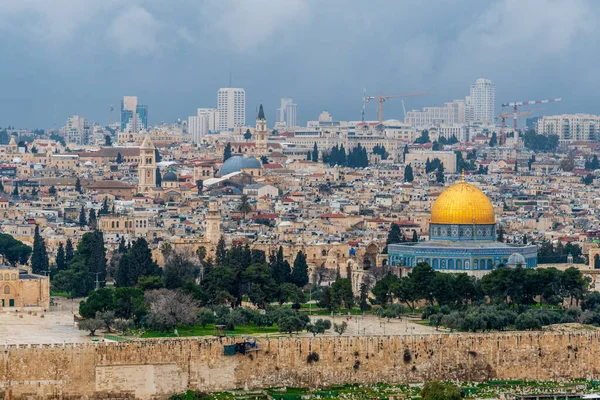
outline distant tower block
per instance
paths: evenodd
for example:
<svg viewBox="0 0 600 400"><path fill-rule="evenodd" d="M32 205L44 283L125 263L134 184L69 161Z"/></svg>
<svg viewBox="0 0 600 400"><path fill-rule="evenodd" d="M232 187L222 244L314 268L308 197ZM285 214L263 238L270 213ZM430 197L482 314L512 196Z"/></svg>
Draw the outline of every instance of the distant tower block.
<svg viewBox="0 0 600 400"><path fill-rule="evenodd" d="M205 239L209 241L211 244L216 245L221 237L221 215L216 202L210 202L208 208L208 212L206 218L206 230Z"/></svg>
<svg viewBox="0 0 600 400"><path fill-rule="evenodd" d="M140 148L140 164L138 168L138 174L139 178L138 189L139 193L148 193L152 188L156 187L156 173L155 152L155 148L149 136L146 136Z"/></svg>

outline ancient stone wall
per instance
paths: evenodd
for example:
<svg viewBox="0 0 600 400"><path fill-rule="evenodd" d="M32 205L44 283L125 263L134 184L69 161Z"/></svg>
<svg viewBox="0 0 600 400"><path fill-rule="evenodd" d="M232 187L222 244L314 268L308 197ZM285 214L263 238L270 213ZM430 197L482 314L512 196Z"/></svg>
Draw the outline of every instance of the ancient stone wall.
<svg viewBox="0 0 600 400"><path fill-rule="evenodd" d="M575 378L600 378L600 333L591 331L579 333L507 333L406 336L290 338L263 339L258 342L261 350L243 355L227 356L223 355L223 345L231 343L231 339L178 339L148 340L139 342L6 347L0 367L0 395L7 399L66 399L95 398L99 399L166 398L170 394L192 389L214 391L232 388L282 386L322 386L335 384L388 382L393 383L422 382L433 378L445 380L478 381L493 379L556 380Z"/></svg>

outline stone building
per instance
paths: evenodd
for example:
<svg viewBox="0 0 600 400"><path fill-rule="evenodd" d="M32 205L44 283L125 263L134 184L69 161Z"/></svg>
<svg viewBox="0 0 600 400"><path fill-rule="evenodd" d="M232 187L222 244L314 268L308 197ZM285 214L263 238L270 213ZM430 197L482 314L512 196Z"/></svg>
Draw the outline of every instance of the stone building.
<svg viewBox="0 0 600 400"><path fill-rule="evenodd" d="M43 276L31 274L26 271L10 266L4 265L0 265L0 310L16 308L28 308L30 307L43 310L48 310L50 305L50 299L49 278Z"/></svg>

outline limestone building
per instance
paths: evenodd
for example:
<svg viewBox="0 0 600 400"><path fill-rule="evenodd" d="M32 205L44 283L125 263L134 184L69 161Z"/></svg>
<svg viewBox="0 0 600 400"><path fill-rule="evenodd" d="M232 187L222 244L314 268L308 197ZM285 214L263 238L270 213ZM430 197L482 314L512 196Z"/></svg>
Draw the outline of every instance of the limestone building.
<svg viewBox="0 0 600 400"><path fill-rule="evenodd" d="M50 302L50 294L49 281L48 277L31 274L26 271L10 266L4 265L0 265L0 310L4 309L32 307L44 310L49 310Z"/></svg>
<svg viewBox="0 0 600 400"><path fill-rule="evenodd" d="M147 136L142 144L140 148L140 163L138 169L139 173L138 191L141 193L148 193L152 188L156 187L156 173L155 152L155 148L149 136Z"/></svg>

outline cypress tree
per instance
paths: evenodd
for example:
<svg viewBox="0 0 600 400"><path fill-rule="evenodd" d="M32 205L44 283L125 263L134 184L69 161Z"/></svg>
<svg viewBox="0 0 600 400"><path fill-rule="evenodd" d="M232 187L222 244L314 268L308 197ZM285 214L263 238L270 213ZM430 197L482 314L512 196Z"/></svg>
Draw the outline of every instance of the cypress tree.
<svg viewBox="0 0 600 400"><path fill-rule="evenodd" d="M307 159L308 161L312 161L311 155L311 151L308 151L307 154Z"/></svg>
<svg viewBox="0 0 600 400"><path fill-rule="evenodd" d="M127 246L125 240L126 239L122 236L120 241L119 242L118 250L117 250L119 254L124 254L128 251Z"/></svg>
<svg viewBox="0 0 600 400"><path fill-rule="evenodd" d="M47 272L49 269L49 264L47 252L44 239L41 236L39 232L39 227L40 226L36 225L34 236L33 249L31 258L31 262L32 272L36 274L41 274Z"/></svg>
<svg viewBox="0 0 600 400"><path fill-rule="evenodd" d="M65 250L65 264L67 264L73 259L74 255L74 250L72 242L70 238L68 238L66 243Z"/></svg>
<svg viewBox="0 0 600 400"><path fill-rule="evenodd" d="M161 187L162 185L162 177L160 171L160 169L157 165L156 170L156 187Z"/></svg>
<svg viewBox="0 0 600 400"><path fill-rule="evenodd" d="M95 227L97 222L97 220L96 211L92 208L91 210L90 208L88 219L88 224L93 227Z"/></svg>
<svg viewBox="0 0 600 400"><path fill-rule="evenodd" d="M306 255L302 251L298 251L297 255L294 261L294 266L290 278L290 282L293 283L299 287L303 287L307 284L309 280L308 275L308 268L306 260Z"/></svg>
<svg viewBox="0 0 600 400"><path fill-rule="evenodd" d="M86 219L86 215L84 206L81 206L81 208L79 216L79 226L83 227L84 226L85 226L87 222Z"/></svg>
<svg viewBox="0 0 600 400"><path fill-rule="evenodd" d="M56 259L55 257L56 267L57 271L61 271L66 269L65 250L62 242L60 242L57 250Z"/></svg>
<svg viewBox="0 0 600 400"><path fill-rule="evenodd" d="M103 201L103 204L101 209L99 212L99 214L104 215L108 215L109 213L109 209L107 199L107 197L105 197Z"/></svg>
<svg viewBox="0 0 600 400"><path fill-rule="evenodd" d="M15 182L14 187L12 194L15 197L19 197L18 182Z"/></svg>
<svg viewBox="0 0 600 400"><path fill-rule="evenodd" d="M223 266L225 263L227 256L227 251L226 249L224 236L221 236L218 242L216 250L216 264L219 266Z"/></svg>
<svg viewBox="0 0 600 400"><path fill-rule="evenodd" d="M318 162L319 160L319 155L318 148L316 142L315 142L313 147L312 156L312 161Z"/></svg>
<svg viewBox="0 0 600 400"><path fill-rule="evenodd" d="M231 144L228 142L224 148L223 161L225 161L230 158L231 158L232 155Z"/></svg>
<svg viewBox="0 0 600 400"><path fill-rule="evenodd" d="M414 179L412 166L409 164L405 166L404 175L404 181L407 182L412 182Z"/></svg>
<svg viewBox="0 0 600 400"><path fill-rule="evenodd" d="M138 238L132 245L130 250L121 258L117 273L117 284L119 287L136 286L140 277L156 276L160 275L160 269L156 263L152 258L152 255L148 244L144 238Z"/></svg>
<svg viewBox="0 0 600 400"><path fill-rule="evenodd" d="M82 192L82 188L81 183L79 178L77 178L75 185L75 190L79 193L81 194Z"/></svg>

